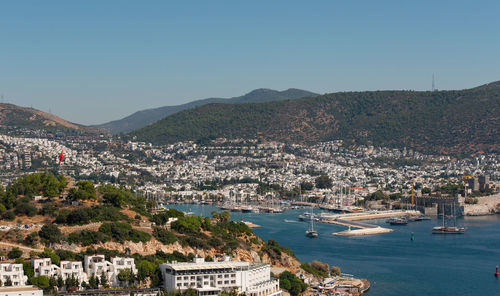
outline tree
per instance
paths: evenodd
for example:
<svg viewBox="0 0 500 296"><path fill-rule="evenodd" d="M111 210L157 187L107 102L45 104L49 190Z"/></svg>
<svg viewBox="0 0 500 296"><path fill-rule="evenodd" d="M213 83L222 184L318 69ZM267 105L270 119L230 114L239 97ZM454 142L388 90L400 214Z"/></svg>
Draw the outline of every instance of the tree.
<svg viewBox="0 0 500 296"><path fill-rule="evenodd" d="M23 242L26 245L31 247L35 247L38 241L38 234L35 232L33 232L26 236L26 237Z"/></svg>
<svg viewBox="0 0 500 296"><path fill-rule="evenodd" d="M47 224L43 226L39 232L39 234L40 238L44 239L50 243L56 243L60 242L62 238L62 234L60 230L57 225L53 224Z"/></svg>
<svg viewBox="0 0 500 296"><path fill-rule="evenodd" d="M305 181L300 184L301 190L306 191L312 190L314 187L314 185L310 182Z"/></svg>
<svg viewBox="0 0 500 296"><path fill-rule="evenodd" d="M23 253L19 248L15 247L16 248L12 248L10 252L8 253L8 257L9 259L13 259L20 258L21 257Z"/></svg>
<svg viewBox="0 0 500 296"><path fill-rule="evenodd" d="M55 276L51 276L49 279L49 288L50 290L54 290L57 285L57 278Z"/></svg>
<svg viewBox="0 0 500 296"><path fill-rule="evenodd" d="M100 283L102 287L107 288L109 287L109 282L107 276L107 274L103 272L101 275L100 279Z"/></svg>
<svg viewBox="0 0 500 296"><path fill-rule="evenodd" d="M317 188L322 189L327 189L332 187L333 185L331 178L327 175L325 174L323 174L321 175L315 179L315 183Z"/></svg>
<svg viewBox="0 0 500 296"><path fill-rule="evenodd" d="M87 200L96 199L96 191L93 183L89 181L79 181L77 184L78 189L74 188L71 188L68 193L68 200Z"/></svg>
<svg viewBox="0 0 500 296"><path fill-rule="evenodd" d="M301 280L293 274L288 271L285 271L280 274L279 280L280 278L280 287L288 291L289 291L292 296L296 296L298 295L307 289L308 285L306 284Z"/></svg>
<svg viewBox="0 0 500 296"><path fill-rule="evenodd" d="M141 281L145 280L147 277L151 277L155 272L157 270L157 266L151 262L146 260L140 260L137 264L137 271L138 269L137 278L140 282Z"/></svg>
<svg viewBox="0 0 500 296"><path fill-rule="evenodd" d="M129 283L134 281L135 280L135 276L132 270L130 269L122 269L117 276L119 281L126 283Z"/></svg>
<svg viewBox="0 0 500 296"><path fill-rule="evenodd" d="M424 194L430 194L432 192L431 188L425 187L421 189L421 193Z"/></svg>
<svg viewBox="0 0 500 296"><path fill-rule="evenodd" d="M95 275L91 275L90 279L89 277L89 281L88 286L89 284L90 288L94 289L98 289L99 285L99 280Z"/></svg>
<svg viewBox="0 0 500 296"><path fill-rule="evenodd" d="M59 264L61 259L58 254L53 251L52 249L47 248L46 247L42 253L38 253L37 256L41 258L50 258L52 263L55 264Z"/></svg>
<svg viewBox="0 0 500 296"><path fill-rule="evenodd" d="M50 284L49 283L49 278L46 276L37 276L39 277L35 277L31 278L31 283L36 286L40 288L45 290L49 288Z"/></svg>
<svg viewBox="0 0 500 296"><path fill-rule="evenodd" d="M62 277L60 276L58 276L57 279L57 284L56 284L59 289L63 288L64 286L64 281Z"/></svg>

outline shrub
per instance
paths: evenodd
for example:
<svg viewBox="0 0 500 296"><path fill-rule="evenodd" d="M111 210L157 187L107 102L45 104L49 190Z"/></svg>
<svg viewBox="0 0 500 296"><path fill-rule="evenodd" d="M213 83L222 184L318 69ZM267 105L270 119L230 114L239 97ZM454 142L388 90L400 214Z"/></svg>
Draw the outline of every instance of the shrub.
<svg viewBox="0 0 500 296"><path fill-rule="evenodd" d="M36 207L33 206L28 203L20 203L18 204L17 204L14 210L14 213L18 216L27 216L32 217L36 215L37 214L37 210Z"/></svg>
<svg viewBox="0 0 500 296"><path fill-rule="evenodd" d="M44 239L49 242L52 243L56 243L60 242L62 238L62 234L57 225L53 224L47 224L42 227L38 234L39 234L40 238Z"/></svg>
<svg viewBox="0 0 500 296"><path fill-rule="evenodd" d="M191 233L191 234L200 232L201 224L202 220L201 217L194 216L191 216L187 217L179 217L177 221L173 222L171 226L172 228L180 233Z"/></svg>
<svg viewBox="0 0 500 296"><path fill-rule="evenodd" d="M323 278L328 276L328 272L329 268L327 264L324 264L318 261L314 261L310 263L302 263L300 267L305 271L311 274L316 277L320 277Z"/></svg>
<svg viewBox="0 0 500 296"><path fill-rule="evenodd" d="M67 241L71 243L81 244L83 246L87 246L100 243L109 241L111 238L107 235L103 233L89 230L80 230L82 231L77 231L69 234Z"/></svg>
<svg viewBox="0 0 500 296"><path fill-rule="evenodd" d="M279 278L280 282L280 288L287 290L292 296L296 296L303 292L307 289L308 285L306 284L296 276L288 271L285 271L281 273Z"/></svg>
<svg viewBox="0 0 500 296"><path fill-rule="evenodd" d="M153 236L159 241L166 245L172 244L173 243L177 241L177 237L171 232L165 229L156 227L153 231Z"/></svg>
<svg viewBox="0 0 500 296"><path fill-rule="evenodd" d="M14 259L19 258L21 257L23 253L20 249L15 247L16 248L12 248L10 252L9 250L8 257L10 259Z"/></svg>
<svg viewBox="0 0 500 296"><path fill-rule="evenodd" d="M120 242L127 241L131 241L136 243L141 242L146 242L150 240L151 236L147 233L133 229L129 224L122 223L118 222L112 223L104 223L100 226L99 231L109 236L114 241Z"/></svg>

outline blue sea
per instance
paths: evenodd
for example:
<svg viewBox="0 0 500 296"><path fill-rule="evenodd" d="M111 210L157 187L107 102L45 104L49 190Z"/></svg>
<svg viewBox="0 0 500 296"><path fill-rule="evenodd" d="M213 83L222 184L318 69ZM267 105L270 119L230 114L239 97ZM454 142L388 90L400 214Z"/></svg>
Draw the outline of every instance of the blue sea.
<svg viewBox="0 0 500 296"><path fill-rule="evenodd" d="M393 233L359 237L345 237L329 235L333 232L345 230L343 226L320 224L315 225L320 235L314 240L303 235L308 226L307 222L301 222L296 218L305 210L291 210L280 214L231 213L231 219L250 221L263 227L254 229L255 233L264 239L274 239L280 244L290 248L301 261L308 262L318 260L341 268L342 272L368 279L373 284L367 295L375 296L420 295L500 295L500 279L494 278L495 266L500 265L500 216L472 217L458 218L457 224L468 228L467 233L460 235L436 235L431 233L431 228L441 223L436 219L428 221L412 222L405 226L391 226L383 220L373 220L368 222L395 229ZM196 215L210 216L212 211L219 209L212 206L202 205L175 205L171 207L186 211L191 211ZM415 240L410 240L412 232Z"/></svg>

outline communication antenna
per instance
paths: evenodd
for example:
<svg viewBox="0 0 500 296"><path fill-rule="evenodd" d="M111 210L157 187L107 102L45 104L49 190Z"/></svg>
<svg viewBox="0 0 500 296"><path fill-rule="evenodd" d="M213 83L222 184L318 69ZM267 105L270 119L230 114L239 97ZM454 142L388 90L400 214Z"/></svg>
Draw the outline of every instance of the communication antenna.
<svg viewBox="0 0 500 296"><path fill-rule="evenodd" d="M435 91L435 79L434 74L433 72L432 79L432 91Z"/></svg>
<svg viewBox="0 0 500 296"><path fill-rule="evenodd" d="M2 93L1 98L1 103L4 103L4 96Z"/></svg>

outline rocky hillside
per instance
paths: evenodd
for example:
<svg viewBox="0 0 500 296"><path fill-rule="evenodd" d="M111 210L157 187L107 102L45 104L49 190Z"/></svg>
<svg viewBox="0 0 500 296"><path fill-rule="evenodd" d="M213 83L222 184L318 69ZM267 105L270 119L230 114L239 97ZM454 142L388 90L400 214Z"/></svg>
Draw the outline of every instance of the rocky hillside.
<svg viewBox="0 0 500 296"><path fill-rule="evenodd" d="M84 126L72 123L54 115L38 110L32 108L22 107L11 104L0 104L0 127L6 129L35 129L46 130L52 132L62 131L63 132L75 132L79 133L98 132L97 129Z"/></svg>

